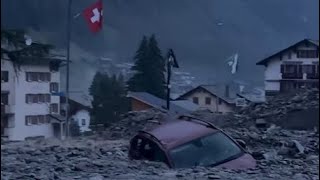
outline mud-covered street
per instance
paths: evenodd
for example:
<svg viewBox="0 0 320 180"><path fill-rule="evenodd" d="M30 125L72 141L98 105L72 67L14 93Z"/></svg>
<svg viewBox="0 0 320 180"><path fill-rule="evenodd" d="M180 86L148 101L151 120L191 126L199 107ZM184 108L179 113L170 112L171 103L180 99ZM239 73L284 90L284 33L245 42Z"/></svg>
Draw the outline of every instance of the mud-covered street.
<svg viewBox="0 0 320 180"><path fill-rule="evenodd" d="M62 141L56 139L36 140L31 140L23 142L10 142L1 144L1 179L83 179L99 180L104 179L138 179L156 180L161 179L165 180L172 179L219 179L242 180L252 179L261 180L285 179L296 180L314 180L319 179L319 133L317 128L305 128L305 130L294 130L273 124L272 120L287 116L296 107L319 107L316 102L319 98L318 91L308 91L289 98L284 98L280 96L271 103L253 107L248 107L237 114L227 115L215 115L211 113L201 112L195 113L195 116L200 117L212 122L221 128L235 139L241 139L246 142L247 149L257 161L257 168L248 170L232 170L215 168L197 167L186 169L169 169L165 164L145 161L129 160L128 156L129 140L138 130L154 126L155 122L162 122L166 120L166 115L154 110L138 112L131 112L123 116L122 120L114 124L104 131L90 136L84 136ZM255 120L257 118L263 118L260 112L254 118L252 112L259 110L266 112L272 112L285 106L288 111L279 113L270 113L260 128ZM297 97L302 97L299 101Z"/></svg>
<svg viewBox="0 0 320 180"><path fill-rule="evenodd" d="M199 167L187 169L170 170L164 164L144 161L132 161L127 158L128 144L128 140L101 140L104 138L95 136L76 139L61 142L57 140L38 140L1 145L1 179L89 179L93 180L104 179L161 179L165 180L170 179L232 179L236 180L255 179L259 180L268 179L281 179L312 180L319 179L318 174L319 163L318 154L319 156L318 134L311 131L291 131L275 129L267 131L261 131L255 128L249 130L241 129L237 129L228 130L233 137L240 136L247 142L248 149L258 161L258 165L256 169L236 171L224 169Z"/></svg>

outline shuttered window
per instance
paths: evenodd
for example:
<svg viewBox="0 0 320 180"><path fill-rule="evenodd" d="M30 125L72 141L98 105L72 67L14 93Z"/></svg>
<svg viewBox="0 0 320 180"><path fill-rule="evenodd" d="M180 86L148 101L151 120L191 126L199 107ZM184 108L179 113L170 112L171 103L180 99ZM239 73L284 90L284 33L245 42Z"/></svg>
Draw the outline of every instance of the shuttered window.
<svg viewBox="0 0 320 180"><path fill-rule="evenodd" d="M1 71L1 81L4 82L8 82L9 78L9 72L7 71Z"/></svg>

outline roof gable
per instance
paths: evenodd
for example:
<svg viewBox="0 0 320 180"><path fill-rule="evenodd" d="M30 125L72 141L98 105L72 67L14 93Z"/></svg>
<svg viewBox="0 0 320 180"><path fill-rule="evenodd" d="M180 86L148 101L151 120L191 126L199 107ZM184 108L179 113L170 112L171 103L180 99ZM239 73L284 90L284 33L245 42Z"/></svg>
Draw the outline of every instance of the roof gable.
<svg viewBox="0 0 320 180"><path fill-rule="evenodd" d="M276 53L275 53L272 55L256 63L256 65L266 65L272 58L276 57L281 54L291 49L293 49L297 47L302 44L309 43L310 43L318 47L319 47L319 41L317 40L303 39L305 40L302 40L290 46L289 47L282 50Z"/></svg>
<svg viewBox="0 0 320 180"><path fill-rule="evenodd" d="M149 105L161 111L167 111L166 106L166 101L153 95L146 92L129 92L127 96L128 97L133 98L144 103ZM193 105L191 108L190 104L188 104L181 102L172 102L171 100L170 105L170 113L179 113L181 114L188 113L194 109L196 108Z"/></svg>
<svg viewBox="0 0 320 180"><path fill-rule="evenodd" d="M230 89L229 90L229 95L231 96L227 97L225 95L225 86L209 85L201 85L183 94L177 98L177 100L181 100L184 99L194 93L200 91L198 90L202 90L210 94L215 97L217 97L221 99L228 104L233 104L235 103L234 100L236 97L236 93L233 93L234 91Z"/></svg>

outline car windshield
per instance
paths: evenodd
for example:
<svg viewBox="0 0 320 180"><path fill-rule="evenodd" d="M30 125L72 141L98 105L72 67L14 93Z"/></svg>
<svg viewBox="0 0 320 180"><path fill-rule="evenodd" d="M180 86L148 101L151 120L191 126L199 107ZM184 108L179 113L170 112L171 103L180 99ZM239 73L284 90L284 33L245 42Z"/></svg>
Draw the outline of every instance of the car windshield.
<svg viewBox="0 0 320 180"><path fill-rule="evenodd" d="M242 153L242 150L231 140L224 134L220 132L216 132L216 133L206 136L197 139L192 141L173 149L169 152L173 162L175 168L185 168L195 166L207 166L216 164L232 158Z"/></svg>

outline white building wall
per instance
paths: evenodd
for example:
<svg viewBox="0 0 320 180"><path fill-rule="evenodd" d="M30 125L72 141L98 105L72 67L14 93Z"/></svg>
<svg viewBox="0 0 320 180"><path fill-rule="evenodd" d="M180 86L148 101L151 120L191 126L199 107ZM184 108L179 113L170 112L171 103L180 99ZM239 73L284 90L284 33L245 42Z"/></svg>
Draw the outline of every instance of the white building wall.
<svg viewBox="0 0 320 180"><path fill-rule="evenodd" d="M91 130L89 127L90 123L90 113L86 110L81 110L79 111L71 117L71 119L75 120L78 124L80 128L80 132L92 131ZM85 125L82 124L82 120L84 119L85 123Z"/></svg>
<svg viewBox="0 0 320 180"><path fill-rule="evenodd" d="M275 58L271 60L270 61L268 64L267 68L265 70L265 80L280 80L281 78L280 68L281 66L281 62L279 58Z"/></svg>
<svg viewBox="0 0 320 180"><path fill-rule="evenodd" d="M1 70L9 70L9 81L7 86L1 87L2 91L8 88L10 92L9 97L9 105L14 108L14 115L8 120L14 124L13 128L7 128L5 131L5 135L9 136L9 140L23 140L27 137L38 136L53 137L53 127L51 123L50 124L26 125L25 120L25 116L30 115L45 115L49 114L49 103L34 104L26 104L26 94L46 94L50 93L50 82L26 82L26 72L50 72L49 66L43 65L42 66L38 65L24 65L20 67L20 70L16 76L13 70L13 66L11 62L6 60L2 60L2 65ZM60 82L60 72L51 73L51 82ZM51 96L51 103L60 103L60 100L58 96ZM60 89L60 83L59 86Z"/></svg>
<svg viewBox="0 0 320 180"><path fill-rule="evenodd" d="M280 91L280 82L278 81L269 82L265 81L265 90L268 91Z"/></svg>

